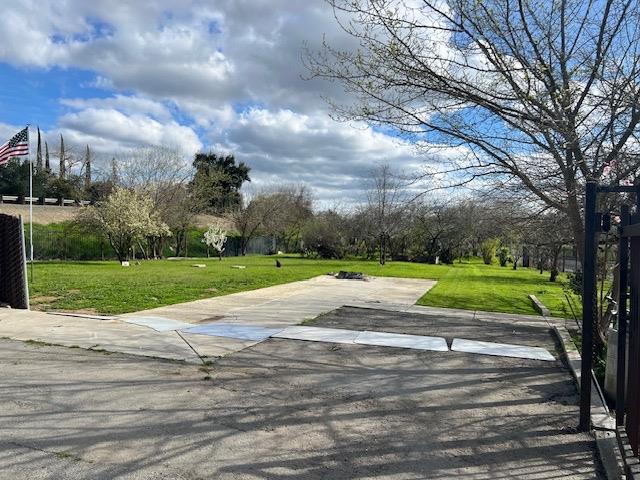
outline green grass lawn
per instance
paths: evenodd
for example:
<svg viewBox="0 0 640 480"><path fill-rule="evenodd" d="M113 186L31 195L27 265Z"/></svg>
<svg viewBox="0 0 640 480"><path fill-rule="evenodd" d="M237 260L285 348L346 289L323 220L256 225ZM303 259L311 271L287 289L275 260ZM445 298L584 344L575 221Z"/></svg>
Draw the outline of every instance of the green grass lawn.
<svg viewBox="0 0 640 480"><path fill-rule="evenodd" d="M511 267L487 266L480 262L457 263L442 276L437 285L419 300L418 304L432 306L524 314L536 314L527 296L533 293L555 316L566 317L572 316L561 286L567 280L563 274L556 283L549 282L549 272L541 274L537 270L526 268L519 268L515 272Z"/></svg>
<svg viewBox="0 0 640 480"><path fill-rule="evenodd" d="M432 265L402 262L390 262L382 268L376 261L348 261L307 259L293 256L279 257L284 267L275 268L275 257L261 256L228 257L222 261L211 259L144 261L125 269L116 262L39 262L34 265L34 279L29 285L33 308L48 309L90 311L102 313L123 313L301 280L340 270L361 271L369 275L432 279L439 280L439 284L417 302L424 305L492 311L535 314L526 295L533 293L557 315L567 315L563 307L562 285L548 283L548 272L542 275L530 269L513 270L496 266L486 266L476 261L446 265ZM207 268L193 268L194 263L205 263ZM232 265L245 265L246 269L233 269Z"/></svg>

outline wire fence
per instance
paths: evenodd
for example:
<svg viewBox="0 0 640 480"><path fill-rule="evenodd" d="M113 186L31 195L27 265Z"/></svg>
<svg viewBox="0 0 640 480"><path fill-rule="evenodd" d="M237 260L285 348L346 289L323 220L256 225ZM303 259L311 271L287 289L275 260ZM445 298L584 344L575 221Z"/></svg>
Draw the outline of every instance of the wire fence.
<svg viewBox="0 0 640 480"><path fill-rule="evenodd" d="M105 237L97 234L80 230L72 224L59 224L43 225L33 224L33 245L34 259L39 260L113 260L117 258L114 251ZM202 242L204 229L192 229L187 232L185 245L181 248L180 256L199 257L216 256L216 252L211 250L207 251L207 246ZM272 239L268 237L255 237L248 242L247 254L267 254L272 253ZM229 236L225 245L224 256L241 256L241 240L239 236ZM175 242L168 241L165 246L162 253L164 257L176 256ZM29 226L28 223L25 227L25 237L29 242Z"/></svg>

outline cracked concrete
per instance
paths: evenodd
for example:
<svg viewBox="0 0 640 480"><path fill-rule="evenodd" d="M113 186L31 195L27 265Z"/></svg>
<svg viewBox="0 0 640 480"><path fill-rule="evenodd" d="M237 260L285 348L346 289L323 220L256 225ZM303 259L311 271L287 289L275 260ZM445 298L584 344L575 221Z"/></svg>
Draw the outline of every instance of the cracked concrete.
<svg viewBox="0 0 640 480"><path fill-rule="evenodd" d="M578 480L603 478L592 437L575 432L578 417L577 392L569 372L562 363L472 355L458 352L414 351L384 347L327 344L278 339L271 339L218 360L209 368L136 356L102 353L0 340L0 400L4 408L0 417L0 470L4 479L170 479L383 479L387 480L463 478L473 480L560 478ZM497 321L481 321L471 315L388 312L377 309L342 308L317 318L312 325L427 335L459 336L493 341L518 340L553 350L555 342L547 326L524 326Z"/></svg>

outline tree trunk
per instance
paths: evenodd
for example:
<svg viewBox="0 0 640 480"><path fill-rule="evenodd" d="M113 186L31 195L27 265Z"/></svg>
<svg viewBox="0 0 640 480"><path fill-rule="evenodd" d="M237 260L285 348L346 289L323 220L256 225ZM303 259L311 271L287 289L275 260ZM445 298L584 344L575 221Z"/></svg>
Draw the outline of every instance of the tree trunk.
<svg viewBox="0 0 640 480"><path fill-rule="evenodd" d="M560 253L562 249L562 245L558 246L553 246L552 255L552 260L550 276L550 282L555 282L559 273L558 265L559 257Z"/></svg>
<svg viewBox="0 0 640 480"><path fill-rule="evenodd" d="M580 213L580 209L577 198L573 195L569 195L566 213L568 217L573 235L576 244L577 262L576 268L582 271L582 267L584 254L584 226L582 217Z"/></svg>

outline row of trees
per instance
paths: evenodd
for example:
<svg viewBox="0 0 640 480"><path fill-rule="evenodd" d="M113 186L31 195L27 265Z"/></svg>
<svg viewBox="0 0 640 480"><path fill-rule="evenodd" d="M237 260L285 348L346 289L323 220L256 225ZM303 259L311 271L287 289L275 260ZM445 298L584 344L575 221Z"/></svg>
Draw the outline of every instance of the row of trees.
<svg viewBox="0 0 640 480"><path fill-rule="evenodd" d="M482 257L486 263L492 263L496 256L504 267L509 261L515 269L526 253L530 265L551 272L550 280L555 282L559 269L559 263L563 246L573 245L570 228L557 212L533 212L492 199L487 199L481 203L476 200L463 199L445 202L435 199L423 199L396 211L392 222L385 224L378 210L367 205L348 213L331 210L318 213L304 228L302 238L305 250L309 254L327 258L339 258L355 256L371 259L378 258L382 264L387 258L432 263L452 263L456 260L473 256Z"/></svg>
<svg viewBox="0 0 640 480"><path fill-rule="evenodd" d="M197 215L212 214L223 217L232 215L239 210L243 210L240 189L243 183L249 181L250 168L241 162L237 164L233 155L218 155L214 153L198 153L190 166L181 152L160 146L129 151L120 162L113 160L110 174L106 179L93 182L88 192L91 205L83 209L77 221L81 227L100 233L106 237L121 261L127 260L135 249L144 258L158 258L167 246L179 257L186 249L187 232L194 226Z"/></svg>
<svg viewBox="0 0 640 480"><path fill-rule="evenodd" d="M536 266L551 270L553 281L557 275L557 267L562 245L573 244L572 231L564 214L535 203L519 204L489 195L476 195L471 199L417 195L411 190L412 180L393 173L389 165L382 165L373 171L368 183L367 201L349 212L326 211L315 215L312 224L305 226L303 238L306 250L319 256L332 257L352 256L377 257L382 265L389 258L433 263L437 261L451 263L454 259L469 256L482 256L488 264L497 255L503 265L511 261L515 269L525 253L535 261Z"/></svg>
<svg viewBox="0 0 640 480"><path fill-rule="evenodd" d="M65 146L64 138L61 134L56 154L50 155L48 141L43 143L41 133L38 128L37 133L37 144L33 172L33 192L36 197L62 198L77 200L92 198L92 165L93 153L88 144L81 150ZM10 161L0 172L0 194L13 195L23 197L29 194L29 182L30 170L29 161L21 158L17 158ZM56 168L52 168L51 155L56 159L58 164Z"/></svg>
<svg viewBox="0 0 640 480"><path fill-rule="evenodd" d="M84 210L81 223L108 236L119 257L128 258L134 245L143 256L156 257L170 244L176 257L184 254L187 234L199 214L216 214L224 224L224 229L239 235L241 254L246 254L250 241L258 235L272 238L272 250L295 251L326 258L358 257L375 258L383 265L388 258L426 262L453 262L456 258L481 255L489 263L496 255L504 266L510 260L515 267L526 251L537 267L550 269L552 281L557 276L559 256L562 246L573 241L571 231L562 213L551 211L535 211L535 204L525 207L493 198L453 199L440 200L436 197L414 197L407 182L385 165L378 167L369 178L366 202L348 211L331 210L314 212L311 192L304 186L289 185L262 189L243 198L239 190L249 178L249 167L241 163L237 164L232 156L219 156L213 153L196 155L190 169L180 154L170 149L153 148L136 151L112 176L95 205ZM111 222L122 235L116 239L104 222ZM121 218L116 222L117 212L121 212Z"/></svg>

